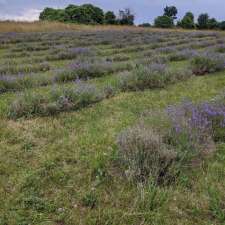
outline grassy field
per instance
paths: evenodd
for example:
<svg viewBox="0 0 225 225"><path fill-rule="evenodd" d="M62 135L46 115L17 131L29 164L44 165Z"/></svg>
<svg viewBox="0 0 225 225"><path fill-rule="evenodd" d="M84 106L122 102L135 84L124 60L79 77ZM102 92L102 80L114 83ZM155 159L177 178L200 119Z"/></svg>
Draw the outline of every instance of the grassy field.
<svg viewBox="0 0 225 225"><path fill-rule="evenodd" d="M150 182L141 183L128 179L119 159L117 139L120 132L137 123L148 112L154 110L164 110L167 106L182 102L187 97L195 103L209 101L225 91L225 69L220 64L225 51L225 35L221 33L203 31L185 32L131 28L117 29L76 29L72 31L69 25L50 29L46 25L38 26L14 29L22 33L0 33L0 40L0 203L0 225L7 225L121 225L192 225L196 224L207 225L225 224L225 142L216 142L216 151L209 157L204 158L200 164L183 169L173 182L167 185L160 185ZM210 52L210 57L215 59L209 68L195 68L191 60L196 56L205 58L204 52ZM158 75L150 79L152 73ZM8 31L7 25L2 31ZM0 28L5 24L0 24Z"/></svg>

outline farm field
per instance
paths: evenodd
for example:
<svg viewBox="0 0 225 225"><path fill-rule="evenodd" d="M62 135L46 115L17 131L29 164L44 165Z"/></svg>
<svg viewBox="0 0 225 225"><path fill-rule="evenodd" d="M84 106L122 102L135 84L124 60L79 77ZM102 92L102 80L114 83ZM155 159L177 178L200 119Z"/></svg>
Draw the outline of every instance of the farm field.
<svg viewBox="0 0 225 225"><path fill-rule="evenodd" d="M168 138L165 146L169 147L168 153L152 160L159 163L153 169L142 166L149 154L131 156L133 148L142 149L152 147L153 155L158 147L158 141L162 142L164 153L164 132L167 132L167 122L157 117L169 107L174 110L167 115L177 121L182 120L180 129L186 128L181 115L186 108L177 113L178 109L187 103L202 119L210 110L213 120L212 125L225 116L225 34L221 32L157 30L151 29L123 29L86 30L48 32L0 33L0 225L73 225L77 224L86 225L181 225L214 225L225 224L225 129L224 120L208 134L208 127L201 121L199 127L195 123L185 134L189 139L189 132L199 135L196 139L191 136L189 140L173 143L173 137ZM150 132L154 133L160 131L159 137L153 144L147 139ZM194 152L186 158L186 152L192 147ZM175 133L176 140L181 140L181 136ZM138 156L143 157L137 162Z"/></svg>

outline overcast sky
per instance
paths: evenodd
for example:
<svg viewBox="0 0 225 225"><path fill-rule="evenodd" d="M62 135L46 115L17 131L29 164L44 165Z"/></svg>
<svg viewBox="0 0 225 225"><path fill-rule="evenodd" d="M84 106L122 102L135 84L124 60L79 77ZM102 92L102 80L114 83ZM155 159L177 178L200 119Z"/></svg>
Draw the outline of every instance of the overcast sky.
<svg viewBox="0 0 225 225"><path fill-rule="evenodd" d="M163 14L163 8L167 5L175 5L178 9L179 12L178 17L182 17L186 11L192 11L196 16L200 13L208 12L211 17L214 17L219 20L225 20L225 0L160 0L97 0L87 0L89 1L81 0L17 0L0 0L0 19L24 20L28 20L30 21L38 19L39 14L42 9L48 6L58 8L64 7L69 4L76 4L91 3L101 7L105 10L112 10L116 12L120 9L127 7L131 8L135 12L136 18L136 23L148 22L152 22L156 16Z"/></svg>

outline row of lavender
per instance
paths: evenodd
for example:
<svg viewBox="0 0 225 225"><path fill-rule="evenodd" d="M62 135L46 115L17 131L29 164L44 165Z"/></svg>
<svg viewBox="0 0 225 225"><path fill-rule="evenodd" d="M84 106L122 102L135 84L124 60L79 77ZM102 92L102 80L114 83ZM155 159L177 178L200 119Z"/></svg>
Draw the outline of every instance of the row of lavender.
<svg viewBox="0 0 225 225"><path fill-rule="evenodd" d="M69 63L68 68L58 69L54 69L49 62L40 62L38 63L31 58L24 58L26 62L31 62L31 64L20 64L16 61L12 60L3 61L4 65L0 68L0 91L3 92L11 90L19 90L39 86L48 85L57 82L63 82L72 81L78 79L98 77L108 74L125 70L130 70L135 67L135 63L141 64L157 62L164 63L170 61L175 61L186 60L194 55L197 56L199 52L195 49L200 49L208 46L211 52L215 51L218 55L218 56L224 53L225 49L222 39L199 41L196 43L186 43L187 39L167 42L161 44L165 47L159 47L160 45L153 45L146 47L135 46L128 49L113 49L115 56L111 57L105 52L101 57L97 52L92 49L86 47L81 49L81 47L64 50L62 47L60 52L57 51L52 54L46 56L46 59L50 60L63 60L68 59L70 60L76 58L73 62ZM136 52L140 51L132 62L132 57L124 53ZM52 76L45 76L42 74L49 70Z"/></svg>
<svg viewBox="0 0 225 225"><path fill-rule="evenodd" d="M100 69L100 71L98 66L94 67L86 64L82 70L79 64L72 64L71 66L72 70L68 73L64 71L58 71L62 75L57 75L58 82L76 79L75 87L67 88L69 87L59 88L59 87L48 95L30 94L23 94L16 99L11 105L8 113L9 117L14 119L22 117L28 117L36 115L43 116L47 116L56 114L60 112L75 110L85 107L105 99L113 96L117 93L123 91L139 91L147 89L163 88L171 84L186 80L193 76L203 75L207 73L211 73L225 69L225 57L214 53L202 53L194 55L190 61L190 68L183 69L172 69L161 63L142 64L136 65L129 73L129 71L118 74L114 83L114 87L109 85L101 88L101 90L97 88L93 85L89 85L87 81L81 81L79 78L87 79L87 73L92 74L92 76L102 76L103 74L107 74L112 67L106 63L104 70ZM78 77L72 72L77 69L80 72ZM117 70L122 70L118 66ZM84 90L81 92L76 90ZM55 93L56 90L57 96Z"/></svg>

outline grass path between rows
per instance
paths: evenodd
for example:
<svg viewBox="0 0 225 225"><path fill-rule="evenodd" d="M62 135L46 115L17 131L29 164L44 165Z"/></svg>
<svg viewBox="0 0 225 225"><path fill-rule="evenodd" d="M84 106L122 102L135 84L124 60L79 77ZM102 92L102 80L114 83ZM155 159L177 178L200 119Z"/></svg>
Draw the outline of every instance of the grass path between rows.
<svg viewBox="0 0 225 225"><path fill-rule="evenodd" d="M94 224L99 225L111 224L115 225L136 224L175 224L181 224L185 225L198 224L206 225L213 224L220 224L220 220L208 211L208 202L204 188L206 184L212 182L224 189L225 184L220 177L223 170L225 171L225 146L221 147L218 154L209 166L191 175L191 188L181 186L171 187L166 190L159 190L166 192L169 200L158 210L151 212L146 209L141 211L137 207L137 188L129 184L114 163L116 148L116 137L120 131L135 123L143 111L151 109L162 108L180 101L187 97L195 101L201 101L211 99L225 89L225 74L222 72L202 77L195 77L185 82L181 82L163 89L149 90L142 92L121 93L113 98L105 100L91 107L75 112L61 114L56 117L33 118L29 120L21 119L17 121L10 121L1 116L0 125L0 223L5 220L10 224L49 224L53 225L64 224ZM81 205L82 198L90 192L95 192L97 200L97 206L93 209ZM0 115L4 112L9 100L14 94L0 95ZM97 168L108 172L106 178L100 182L95 174Z"/></svg>

